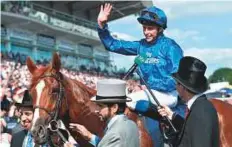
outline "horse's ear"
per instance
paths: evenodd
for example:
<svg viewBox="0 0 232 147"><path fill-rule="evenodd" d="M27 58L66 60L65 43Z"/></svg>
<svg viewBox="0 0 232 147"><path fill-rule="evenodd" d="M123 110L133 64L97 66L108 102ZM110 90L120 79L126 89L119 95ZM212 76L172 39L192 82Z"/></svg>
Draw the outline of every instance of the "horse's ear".
<svg viewBox="0 0 232 147"><path fill-rule="evenodd" d="M30 57L27 57L26 64L30 73L33 74L34 72L37 68L37 67L34 63Z"/></svg>
<svg viewBox="0 0 232 147"><path fill-rule="evenodd" d="M59 71L61 66L61 62L59 54L56 52L54 52L53 55L52 64L52 68L56 70L58 73Z"/></svg>

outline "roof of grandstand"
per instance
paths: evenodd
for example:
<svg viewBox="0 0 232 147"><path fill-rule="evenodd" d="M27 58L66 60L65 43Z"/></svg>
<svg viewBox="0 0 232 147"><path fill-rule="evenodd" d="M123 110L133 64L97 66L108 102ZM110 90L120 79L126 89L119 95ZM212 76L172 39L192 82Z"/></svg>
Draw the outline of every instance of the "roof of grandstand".
<svg viewBox="0 0 232 147"><path fill-rule="evenodd" d="M97 17L100 7L101 4L108 3L112 3L113 5L113 12L111 18L110 16L110 20L114 20L132 14L139 12L142 9L148 6L152 6L152 1L34 1L33 4L38 5L57 10L58 11L86 19L92 21L96 22Z"/></svg>

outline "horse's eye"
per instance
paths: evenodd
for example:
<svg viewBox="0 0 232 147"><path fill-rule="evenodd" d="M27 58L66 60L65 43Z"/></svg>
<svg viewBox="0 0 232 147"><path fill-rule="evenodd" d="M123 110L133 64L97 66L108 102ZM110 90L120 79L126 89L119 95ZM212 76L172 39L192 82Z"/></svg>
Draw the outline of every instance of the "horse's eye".
<svg viewBox="0 0 232 147"><path fill-rule="evenodd" d="M52 94L58 94L59 92L59 88L53 88L52 90Z"/></svg>

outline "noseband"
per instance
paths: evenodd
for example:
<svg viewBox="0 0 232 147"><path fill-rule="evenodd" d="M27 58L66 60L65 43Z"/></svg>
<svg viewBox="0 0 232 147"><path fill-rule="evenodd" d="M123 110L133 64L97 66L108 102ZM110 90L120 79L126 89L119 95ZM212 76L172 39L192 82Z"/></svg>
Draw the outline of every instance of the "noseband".
<svg viewBox="0 0 232 147"><path fill-rule="evenodd" d="M38 105L34 106L34 110L36 109L40 109L45 111L50 117L50 121L48 123L48 129L53 132L57 132L58 134L65 143L67 141L60 131L59 130L59 123L60 125L59 120L60 122L59 117L59 115L58 117L60 110L60 108L62 100L64 97L64 88L61 77L62 77L61 73L60 72L56 73L58 74L48 73L41 77L44 78L49 77L54 78L57 82L58 80L59 86L59 93L58 98L56 102L55 109L52 111L50 111L46 108L39 106ZM66 99L66 106L68 109L67 97Z"/></svg>

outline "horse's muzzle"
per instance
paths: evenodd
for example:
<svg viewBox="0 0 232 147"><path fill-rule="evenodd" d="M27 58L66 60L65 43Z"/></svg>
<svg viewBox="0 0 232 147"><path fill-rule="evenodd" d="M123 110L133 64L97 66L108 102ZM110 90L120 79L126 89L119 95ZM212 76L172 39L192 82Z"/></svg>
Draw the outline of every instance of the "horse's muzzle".
<svg viewBox="0 0 232 147"><path fill-rule="evenodd" d="M44 122L45 122L44 120L40 119L38 119L35 124L34 129L32 131L32 135L34 139L35 143L40 145L45 144L48 140L48 132L47 127Z"/></svg>

